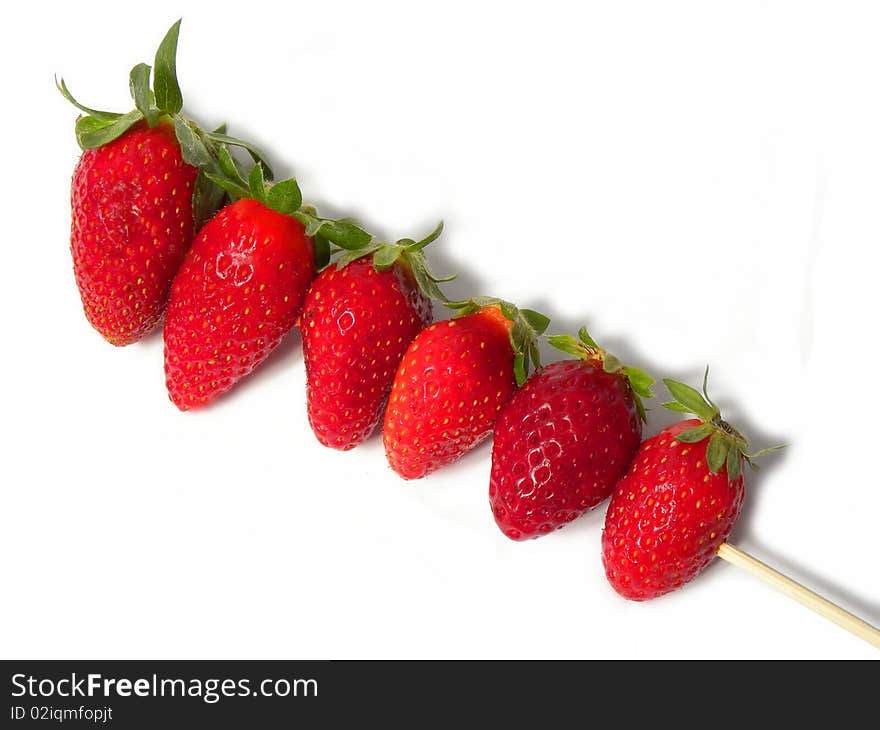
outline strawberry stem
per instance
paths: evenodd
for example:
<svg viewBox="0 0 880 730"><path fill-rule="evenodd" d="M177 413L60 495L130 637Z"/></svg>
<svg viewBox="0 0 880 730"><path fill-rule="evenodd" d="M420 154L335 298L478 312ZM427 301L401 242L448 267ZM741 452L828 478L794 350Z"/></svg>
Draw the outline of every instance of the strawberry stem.
<svg viewBox="0 0 880 730"><path fill-rule="evenodd" d="M740 476L743 459L753 469L759 468L753 463L754 459L782 449L785 445L780 445L750 453L748 439L739 431L721 417L720 410L708 396L707 383L709 369L707 365L704 375L702 393L686 384L667 378L662 380L675 400L663 404L663 407L676 412L696 415L703 423L699 425L681 432L675 438L682 443L695 443L709 438L706 457L709 470L716 475L722 467L726 467L729 481L733 481Z"/></svg>

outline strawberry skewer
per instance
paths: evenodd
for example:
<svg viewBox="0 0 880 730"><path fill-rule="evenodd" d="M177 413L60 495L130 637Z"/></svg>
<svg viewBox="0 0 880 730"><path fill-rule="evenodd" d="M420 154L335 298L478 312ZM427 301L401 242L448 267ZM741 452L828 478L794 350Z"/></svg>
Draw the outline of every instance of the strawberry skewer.
<svg viewBox="0 0 880 730"><path fill-rule="evenodd" d="M719 546L716 555L720 558L760 579L772 587L844 629L880 649L880 630L858 617L842 608L729 543L725 542Z"/></svg>

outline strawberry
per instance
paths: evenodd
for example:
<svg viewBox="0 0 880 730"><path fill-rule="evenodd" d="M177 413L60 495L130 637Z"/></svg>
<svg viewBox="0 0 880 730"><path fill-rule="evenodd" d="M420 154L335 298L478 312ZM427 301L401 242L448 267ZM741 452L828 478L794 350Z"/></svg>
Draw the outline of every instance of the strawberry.
<svg viewBox="0 0 880 730"><path fill-rule="evenodd" d="M71 199L72 216L71 245L75 277L87 319L98 332L112 344L122 346L138 341L152 330L161 320L171 282L193 237L193 215L192 198L197 169L184 163L171 126L163 122L151 129L142 121L111 143L83 152L74 172Z"/></svg>
<svg viewBox="0 0 880 730"><path fill-rule="evenodd" d="M207 133L179 114L182 104L175 59L179 26L179 20L167 33L158 50L150 89L150 66L140 63L131 70L129 86L136 108L126 115L87 108L75 100L62 79L57 83L60 92L83 113L76 121L76 136L83 153L74 171L71 192L71 248L75 277L87 319L102 336L114 345L128 345L146 336L161 320L173 279L192 240L195 225L218 207L225 192L198 171L219 173L220 148L228 144L245 146L259 156L248 144L224 135L222 129Z"/></svg>
<svg viewBox="0 0 880 730"><path fill-rule="evenodd" d="M619 360L598 347L583 327L578 339L568 336L549 337L550 344L580 359L559 361L537 370L504 407L495 426L489 496L496 523L505 535L515 541L539 537L563 526L605 500L628 468L641 440L644 411L640 397L653 397L650 388L653 379L642 371L622 365Z"/></svg>
<svg viewBox="0 0 880 730"><path fill-rule="evenodd" d="M681 421L665 428L642 444L627 474L616 487L607 513L602 539L602 557L606 575L613 588L625 598L640 601L658 597L678 588L695 577L707 567L735 526L745 497L742 464L776 448L751 454L745 437L721 418L719 410L709 398L704 380L703 394L684 384L666 378L664 382L676 400L663 405L675 411L695 414L699 418Z"/></svg>
<svg viewBox="0 0 880 730"><path fill-rule="evenodd" d="M169 397L182 411L203 406L233 386L262 363L299 318L306 290L328 257L330 244L364 247L371 236L349 222L319 219L310 208L303 207L299 188L294 178L269 185L264 182L262 163L255 164L246 182L232 163L224 165L224 176L209 176L238 200L219 211L199 232L172 284L165 327L165 373Z"/></svg>
<svg viewBox="0 0 880 730"><path fill-rule="evenodd" d="M377 244L345 254L334 267L326 268L313 282L306 295L301 322L303 349L307 378L307 403L309 422L319 442L328 447L344 450L354 448L372 433L379 421L398 365L411 341L432 319L431 297L444 298L436 285L438 280L428 272L421 249L438 237L442 228L438 227L429 237L417 242L406 239L395 244Z"/></svg>
<svg viewBox="0 0 880 730"><path fill-rule="evenodd" d="M395 375L384 420L384 442L387 458L393 470L406 479L420 478L456 460L490 436L497 415L518 385L525 381L530 358L539 366L536 337L547 328L548 318L531 310L520 310L507 302L483 297L447 305L460 311L456 318L432 324L417 335L408 348Z"/></svg>
<svg viewBox="0 0 880 730"><path fill-rule="evenodd" d="M242 199L222 209L200 232L173 283L165 329L165 367L167 387L171 399L182 411L204 405L229 388L263 362L298 319L305 291L315 274L313 245L301 223L252 199Z"/></svg>

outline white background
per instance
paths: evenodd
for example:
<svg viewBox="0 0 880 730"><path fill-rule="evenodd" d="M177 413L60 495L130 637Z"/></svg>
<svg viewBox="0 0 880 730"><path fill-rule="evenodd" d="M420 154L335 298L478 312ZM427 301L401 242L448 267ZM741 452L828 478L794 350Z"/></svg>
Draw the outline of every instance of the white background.
<svg viewBox="0 0 880 730"><path fill-rule="evenodd" d="M880 625L876 400L877 249L880 244L880 14L872 3L435 3L373 2L152 4L20 3L6 13L4 45L2 276L3 349L0 652L6 658L678 657L878 658L875 650L735 569L720 562L676 594L645 604L626 603L604 579L599 548L604 506L557 534L524 544L509 542L496 528L487 504L488 445L423 482L404 483L386 466L379 438L346 455L320 448L306 423L300 339L294 333L259 373L204 412L179 414L164 393L161 335L115 350L91 330L82 315L68 251L68 185L78 152L73 135L74 110L53 89L56 72L87 105L128 110L127 70L151 57L170 22L184 15L178 67L188 113L208 125L227 120L231 132L255 140L327 213L352 213L386 237L420 235L444 218L448 230L431 255L435 270L462 274L451 294L497 294L552 315L557 333L587 322L596 338L632 364L695 382L708 361L714 397L759 447L782 441L792 444L748 483L748 503L733 542ZM650 431L671 419L654 408Z"/></svg>

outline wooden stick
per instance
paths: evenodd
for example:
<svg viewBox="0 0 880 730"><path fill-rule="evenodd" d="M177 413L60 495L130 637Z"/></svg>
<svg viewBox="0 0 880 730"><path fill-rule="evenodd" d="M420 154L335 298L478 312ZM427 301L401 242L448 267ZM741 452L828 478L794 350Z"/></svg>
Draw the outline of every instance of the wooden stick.
<svg viewBox="0 0 880 730"><path fill-rule="evenodd" d="M737 548L725 542L721 544L717 552L718 557L750 573L810 609L876 647L880 649L880 630L815 593Z"/></svg>

